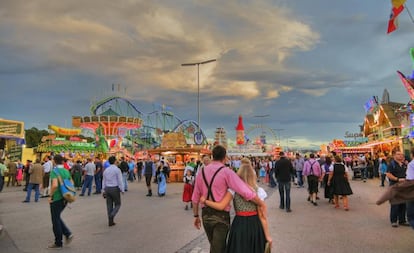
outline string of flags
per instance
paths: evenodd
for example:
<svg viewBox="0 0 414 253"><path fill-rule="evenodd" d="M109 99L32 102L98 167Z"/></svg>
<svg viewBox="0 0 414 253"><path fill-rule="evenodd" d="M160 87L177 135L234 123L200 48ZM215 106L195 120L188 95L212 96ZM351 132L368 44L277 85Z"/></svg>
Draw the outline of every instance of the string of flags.
<svg viewBox="0 0 414 253"><path fill-rule="evenodd" d="M409 15L412 22L414 23L414 20L411 14L411 13L405 4L406 0L391 0L392 7L390 16L388 24L387 34L393 32L398 29L398 17L406 8L408 15Z"/></svg>

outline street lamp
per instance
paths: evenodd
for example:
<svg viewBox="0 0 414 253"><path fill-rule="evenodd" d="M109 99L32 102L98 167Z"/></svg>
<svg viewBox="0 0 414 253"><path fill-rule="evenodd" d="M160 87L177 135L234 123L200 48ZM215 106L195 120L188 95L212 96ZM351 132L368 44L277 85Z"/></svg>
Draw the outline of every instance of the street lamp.
<svg viewBox="0 0 414 253"><path fill-rule="evenodd" d="M289 143L293 143L294 146L296 143L296 141L291 139L288 139L292 137L287 137L287 150L289 153Z"/></svg>
<svg viewBox="0 0 414 253"><path fill-rule="evenodd" d="M254 115L254 117L259 118L261 118L262 119L260 124L261 130L262 128L262 133L261 133L262 135L260 139L264 137L263 142L262 144L266 144L266 139L264 138L266 138L264 129L263 124L263 118L269 117L270 115L268 114L264 114L266 115Z"/></svg>
<svg viewBox="0 0 414 253"><path fill-rule="evenodd" d="M280 132L284 130L285 129L272 129L277 132L279 146L281 146L280 133Z"/></svg>
<svg viewBox="0 0 414 253"><path fill-rule="evenodd" d="M263 129L263 118L269 117L271 115L268 114L264 114L266 115L254 115L254 117L259 118L261 118L260 123L261 128Z"/></svg>
<svg viewBox="0 0 414 253"><path fill-rule="evenodd" d="M214 62L217 60L215 59L210 59L212 60L202 61L204 62L186 63L180 65L183 66L197 66L197 118L198 130L198 134L200 134L200 93L199 74L199 67L200 65L209 63Z"/></svg>

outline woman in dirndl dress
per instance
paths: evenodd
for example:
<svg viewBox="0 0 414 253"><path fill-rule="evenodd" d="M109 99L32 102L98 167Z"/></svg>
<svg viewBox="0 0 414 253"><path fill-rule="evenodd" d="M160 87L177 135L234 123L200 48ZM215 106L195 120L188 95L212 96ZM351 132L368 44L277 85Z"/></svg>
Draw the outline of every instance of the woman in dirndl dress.
<svg viewBox="0 0 414 253"><path fill-rule="evenodd" d="M332 172L333 171L333 167L332 160L330 156L327 156L325 159L325 163L321 166L323 174L324 196L325 198L329 199L329 203L334 204L333 199L333 191L332 186L328 185L328 182L329 176Z"/></svg>
<svg viewBox="0 0 414 253"><path fill-rule="evenodd" d="M349 183L348 178L347 168L345 166L342 162L342 158L339 156L335 156L335 163L333 167L333 171L329 176L328 181L328 185L332 187L333 189L335 208L339 208L339 196L342 196L344 210L347 211L349 210L348 195L354 194L353 193Z"/></svg>
<svg viewBox="0 0 414 253"><path fill-rule="evenodd" d="M161 161L160 164L156 173L156 177L158 185L158 196L161 197L165 196L166 192L167 185L166 178L167 169L169 169L164 165L164 161Z"/></svg>
<svg viewBox="0 0 414 253"><path fill-rule="evenodd" d="M82 185L82 162L79 160L72 166L71 170L72 178L74 182L74 186L78 191Z"/></svg>
<svg viewBox="0 0 414 253"><path fill-rule="evenodd" d="M23 165L19 160L17 164L16 179L18 187L19 186L21 186L21 183L23 179Z"/></svg>
<svg viewBox="0 0 414 253"><path fill-rule="evenodd" d="M191 205L193 191L194 187L194 177L191 170L187 170L186 173L186 174L183 179L184 185L183 193L182 198L183 202L186 203L185 208L183 209L187 210L189 209L188 204L189 202L190 204L190 208L192 208L192 203Z"/></svg>

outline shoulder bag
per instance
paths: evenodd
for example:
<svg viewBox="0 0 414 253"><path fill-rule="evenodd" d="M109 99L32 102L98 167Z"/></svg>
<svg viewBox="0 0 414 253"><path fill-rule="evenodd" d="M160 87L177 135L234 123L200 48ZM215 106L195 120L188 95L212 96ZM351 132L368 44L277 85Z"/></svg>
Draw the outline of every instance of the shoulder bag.
<svg viewBox="0 0 414 253"><path fill-rule="evenodd" d="M57 176L59 183L59 188L63 197L67 202L71 203L75 201L76 199L76 191L74 186L71 180L69 179L62 179L57 168L55 168L54 171Z"/></svg>

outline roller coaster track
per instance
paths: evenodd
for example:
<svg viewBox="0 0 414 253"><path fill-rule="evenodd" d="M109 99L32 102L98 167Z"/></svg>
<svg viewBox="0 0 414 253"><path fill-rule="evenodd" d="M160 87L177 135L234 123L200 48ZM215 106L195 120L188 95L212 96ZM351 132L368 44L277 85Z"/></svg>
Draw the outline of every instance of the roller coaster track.
<svg viewBox="0 0 414 253"><path fill-rule="evenodd" d="M144 113L137 108L136 106L126 99L122 97L118 96L111 96L95 102L90 108L91 115L97 115L98 110L109 103L113 101L117 101L119 100L127 104L127 108L130 108L138 114L135 117L137 116L144 120L144 124L142 126L145 133L149 128L151 132L159 129L163 130L167 130L173 132L185 131L186 127L190 124L198 128L197 122L193 120L182 120L171 112L163 109L153 111L149 113ZM140 144L144 145L148 145L145 141L141 140L137 140L140 138L134 138L134 141ZM206 142L207 139L202 129L200 130ZM132 116L130 115L123 115L126 116ZM122 113L121 111L116 113Z"/></svg>
<svg viewBox="0 0 414 253"><path fill-rule="evenodd" d="M121 100L128 104L127 105L131 107L141 116L144 114L139 110L130 102L126 99L118 96L113 96L104 99L97 102L93 105L91 106L90 111L93 114L91 115L96 115L97 110L102 106L111 101L116 100Z"/></svg>
<svg viewBox="0 0 414 253"><path fill-rule="evenodd" d="M180 127L184 126L189 123L194 124L197 128L199 127L196 121L192 120L184 120L182 121L173 128L172 132L176 132L178 131ZM200 127L200 130L203 136L205 142L206 140L207 142L207 139L204 133Z"/></svg>

